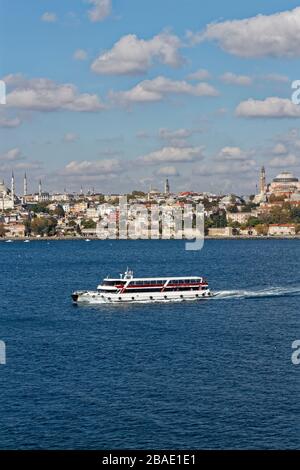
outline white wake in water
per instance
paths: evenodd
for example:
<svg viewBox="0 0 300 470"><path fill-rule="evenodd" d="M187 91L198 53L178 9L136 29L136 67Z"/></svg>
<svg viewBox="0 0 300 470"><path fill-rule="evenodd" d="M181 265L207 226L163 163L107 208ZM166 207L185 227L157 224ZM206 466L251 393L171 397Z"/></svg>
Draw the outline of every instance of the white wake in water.
<svg viewBox="0 0 300 470"><path fill-rule="evenodd" d="M268 287L268 288L253 290L225 290L217 292L214 292L214 299L240 299L272 297L293 296L300 296L300 287Z"/></svg>

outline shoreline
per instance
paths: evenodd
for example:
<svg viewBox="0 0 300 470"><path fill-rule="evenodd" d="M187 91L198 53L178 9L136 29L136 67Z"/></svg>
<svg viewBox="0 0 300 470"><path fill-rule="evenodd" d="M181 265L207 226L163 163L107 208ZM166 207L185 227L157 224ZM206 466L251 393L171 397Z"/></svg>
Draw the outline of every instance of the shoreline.
<svg viewBox="0 0 300 470"><path fill-rule="evenodd" d="M147 238L127 239L103 239L96 237L43 237L39 238L35 237L4 237L0 239L0 243L9 241L14 242L23 242L27 240L31 242L34 241L85 241L117 241L124 240L135 241L144 240L153 241L158 240L162 241L179 240L187 242L191 242L195 239L190 240L188 239L162 239L164 238L156 239ZM214 236L206 236L203 240L300 240L300 234L295 236L230 236Z"/></svg>

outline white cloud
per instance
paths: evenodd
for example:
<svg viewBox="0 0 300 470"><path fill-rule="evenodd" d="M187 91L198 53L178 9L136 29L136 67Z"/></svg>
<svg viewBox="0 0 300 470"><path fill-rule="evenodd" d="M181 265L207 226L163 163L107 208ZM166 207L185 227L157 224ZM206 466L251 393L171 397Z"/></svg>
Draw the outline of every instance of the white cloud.
<svg viewBox="0 0 300 470"><path fill-rule="evenodd" d="M92 64L91 68L95 73L100 74L132 75L146 72L151 66L155 60L163 64L175 67L182 65L183 60L178 51L181 45L180 39L176 36L167 32L163 32L148 40L140 39L135 35L131 34L124 36L114 45L112 49L101 54Z"/></svg>
<svg viewBox="0 0 300 470"><path fill-rule="evenodd" d="M65 134L63 140L68 143L77 141L79 138L79 136L75 133L70 132Z"/></svg>
<svg viewBox="0 0 300 470"><path fill-rule="evenodd" d="M259 100L249 99L240 103L236 108L236 112L237 116L251 118L300 118L300 106L292 103L291 99L285 99L277 97L270 97L263 100Z"/></svg>
<svg viewBox="0 0 300 470"><path fill-rule="evenodd" d="M189 146L187 139L197 132L200 132L200 129L192 129L182 128L174 130L172 130L165 128L160 128L158 134L161 140L168 142L168 146L175 147L181 147L181 148Z"/></svg>
<svg viewBox="0 0 300 470"><path fill-rule="evenodd" d="M266 56L283 57L300 57L300 50L299 46L300 38L300 6L292 10L280 12L270 15L261 15L241 20L231 20L223 22L209 24L204 31L196 33L189 32L188 36L193 44L209 40L216 41L225 51L238 56L245 57L262 57Z"/></svg>
<svg viewBox="0 0 300 470"><path fill-rule="evenodd" d="M221 162L216 164L212 166L207 165L207 164L199 166L193 169L194 174L205 176L227 175L229 176L237 174L240 176L244 176L245 173L256 171L256 161L252 159L250 159L243 161L233 161Z"/></svg>
<svg viewBox="0 0 300 470"><path fill-rule="evenodd" d="M174 139L184 139L189 137L192 135L193 131L189 129L183 128L175 130L170 130L166 128L162 128L160 129L159 130L159 137L163 139L169 140Z"/></svg>
<svg viewBox="0 0 300 470"><path fill-rule="evenodd" d="M267 81L272 81L282 83L286 83L290 81L289 77L287 76L275 73L270 73L272 74L267 74L263 76L262 75L262 79L266 80Z"/></svg>
<svg viewBox="0 0 300 470"><path fill-rule="evenodd" d="M7 85L13 88L7 95L7 106L10 107L47 112L60 110L60 109L77 112L96 112L104 109L105 107L96 94L80 93L75 85L71 84L59 84L47 78L41 78L27 79L18 73L17 75L10 75L3 78Z"/></svg>
<svg viewBox="0 0 300 470"><path fill-rule="evenodd" d="M204 158L203 153L204 147L173 147L163 147L162 149L155 151L143 156L138 159L139 162L149 164L166 163L168 162L173 163L177 162L178 163L183 162L187 163Z"/></svg>
<svg viewBox="0 0 300 470"><path fill-rule="evenodd" d="M2 79L5 83L7 87L13 88L25 86L27 85L28 81L23 74L19 73L15 73L17 74L10 74L3 77Z"/></svg>
<svg viewBox="0 0 300 470"><path fill-rule="evenodd" d="M39 170L43 168L42 163L38 162L32 162L24 161L26 162L21 162L14 165L14 168L18 170Z"/></svg>
<svg viewBox="0 0 300 470"><path fill-rule="evenodd" d="M88 56L87 51L86 51L83 49L78 49L74 52L73 57L74 59L79 61L83 61L87 60Z"/></svg>
<svg viewBox="0 0 300 470"><path fill-rule="evenodd" d="M19 127L22 123L21 119L19 117L13 118L9 119L11 118L0 117L0 127L7 128L14 128Z"/></svg>
<svg viewBox="0 0 300 470"><path fill-rule="evenodd" d="M159 168L156 174L160 176L179 176L178 170L173 166L167 166Z"/></svg>
<svg viewBox="0 0 300 470"><path fill-rule="evenodd" d="M277 143L272 150L272 153L275 155L283 155L287 153L288 151L286 147L283 143Z"/></svg>
<svg viewBox="0 0 300 470"><path fill-rule="evenodd" d="M232 147L228 146L223 148L222 148L218 154L217 159L217 160L226 161L243 161L249 157L249 152L247 152L243 151L240 147Z"/></svg>
<svg viewBox="0 0 300 470"><path fill-rule="evenodd" d="M190 74L187 78L190 80L196 80L200 81L203 80L207 80L211 78L211 76L209 72L205 69L199 69L199 70L195 72Z"/></svg>
<svg viewBox="0 0 300 470"><path fill-rule="evenodd" d="M106 18L111 14L112 5L112 1L110 0L87 0L87 4L88 3L93 6L92 7L88 12L88 16L91 22L98 22L102 21Z"/></svg>
<svg viewBox="0 0 300 470"><path fill-rule="evenodd" d="M286 132L275 137L275 145L271 151L272 156L279 156L298 155L300 147L300 131L296 128L292 128ZM270 150L267 148L266 155L270 155Z"/></svg>
<svg viewBox="0 0 300 470"><path fill-rule="evenodd" d="M110 95L113 101L121 104L138 103L161 101L167 94L183 94L195 96L217 96L218 94L217 90L212 86L206 83L201 83L194 85L192 85L185 81L176 81L160 76L152 80L146 80L141 82L130 90L122 92L112 92Z"/></svg>
<svg viewBox="0 0 300 470"><path fill-rule="evenodd" d="M98 173L103 175L103 174L107 175L116 174L121 171L121 166L119 160L115 159L102 159L104 160L92 161L72 161L66 165L64 169L63 174L68 175L94 175L94 176Z"/></svg>
<svg viewBox="0 0 300 470"><path fill-rule="evenodd" d="M3 161L16 161L22 159L21 152L21 150L17 147L15 147L0 155L0 160Z"/></svg>
<svg viewBox="0 0 300 470"><path fill-rule="evenodd" d="M223 82L227 84L239 85L244 86L249 86L253 83L253 79L251 77L243 75L237 75L233 73L229 72L227 72L220 77Z"/></svg>
<svg viewBox="0 0 300 470"><path fill-rule="evenodd" d="M55 13L51 12L46 12L41 16L41 20L44 22L53 23L57 21L57 15Z"/></svg>
<svg viewBox="0 0 300 470"><path fill-rule="evenodd" d="M276 157L270 160L269 165L270 167L275 168L286 168L290 166L294 166L298 164L299 164L299 158L292 154L290 154L285 157L279 156L280 157Z"/></svg>

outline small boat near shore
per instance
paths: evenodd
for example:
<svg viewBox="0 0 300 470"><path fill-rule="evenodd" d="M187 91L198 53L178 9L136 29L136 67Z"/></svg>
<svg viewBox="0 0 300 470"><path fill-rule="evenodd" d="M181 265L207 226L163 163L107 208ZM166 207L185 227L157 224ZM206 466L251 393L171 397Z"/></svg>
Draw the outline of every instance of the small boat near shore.
<svg viewBox="0 0 300 470"><path fill-rule="evenodd" d="M72 297L74 304L80 304L84 303L91 304L116 303L161 302L203 300L214 296L208 287L208 283L204 277L198 276L141 278L134 277L133 272L128 270L118 278L114 278L106 277L98 287L96 291L77 291L73 292Z"/></svg>

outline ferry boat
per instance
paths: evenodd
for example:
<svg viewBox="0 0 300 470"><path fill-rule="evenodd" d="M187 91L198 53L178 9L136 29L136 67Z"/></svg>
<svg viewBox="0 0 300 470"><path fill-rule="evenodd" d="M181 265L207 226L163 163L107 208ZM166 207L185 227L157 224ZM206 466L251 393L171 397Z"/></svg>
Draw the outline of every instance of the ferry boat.
<svg viewBox="0 0 300 470"><path fill-rule="evenodd" d="M197 276L171 277L164 277L142 278L134 277L133 271L128 270L118 278L114 278L106 277L98 287L96 291L75 291L72 295L73 302L76 304L83 303L95 304L102 303L126 303L149 302L158 302L197 300L206 299L213 296L208 286L207 282L203 277Z"/></svg>

